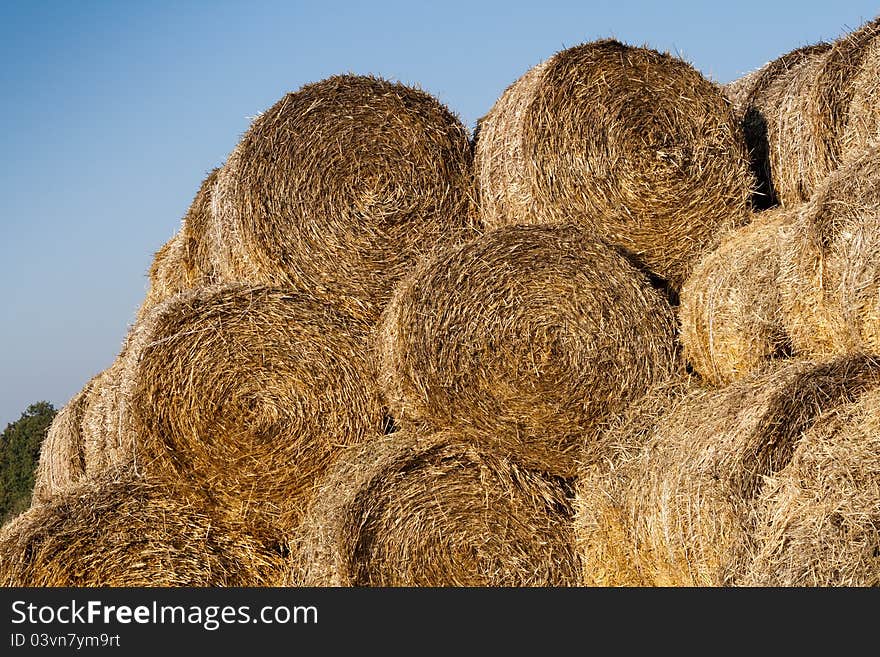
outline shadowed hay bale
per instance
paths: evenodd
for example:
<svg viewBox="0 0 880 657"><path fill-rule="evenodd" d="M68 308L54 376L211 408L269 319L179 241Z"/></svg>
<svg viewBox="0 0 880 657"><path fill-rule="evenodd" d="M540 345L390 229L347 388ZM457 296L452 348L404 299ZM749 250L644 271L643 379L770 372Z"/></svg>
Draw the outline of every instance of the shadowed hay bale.
<svg viewBox="0 0 880 657"><path fill-rule="evenodd" d="M568 482L527 469L506 455L453 431L433 433L406 430L353 447L342 454L328 473L302 527L291 573L292 585L321 586L566 586L577 585L577 570L571 525L571 490Z"/></svg>
<svg viewBox="0 0 880 657"><path fill-rule="evenodd" d="M581 454L576 485L574 526L583 586L647 586L652 584L649 574L640 572L637 566L635 547L630 538L629 527L633 522L625 517L625 511L618 499L628 482L627 474L640 457L642 446L657 429L657 425L677 400L694 390L700 389L700 378L686 373L682 374L656 385L641 398L628 405L624 411L613 418L596 441L585 443Z"/></svg>
<svg viewBox="0 0 880 657"><path fill-rule="evenodd" d="M233 526L212 517L168 483L138 478L129 473L117 472L93 481L86 481L59 494L46 504L35 506L4 525L0 531L0 585L50 587L265 586L279 585L286 557L278 546L264 544Z"/></svg>
<svg viewBox="0 0 880 657"><path fill-rule="evenodd" d="M473 205L473 163L468 131L457 117L427 92L370 76L339 75L305 86L285 96L255 119L216 177L212 200L218 239L218 272L225 279L295 287L333 301L353 314L375 322L394 285L418 259L438 246L453 243L471 235L476 214Z"/></svg>
<svg viewBox="0 0 880 657"><path fill-rule="evenodd" d="M737 100L737 114L741 117L744 133L757 183L756 193L753 202L756 207L762 209L778 204L791 205L805 201L816 184L827 172L816 172L814 159L817 148L815 137L806 118L811 89L824 58L831 46L825 42L800 47L772 60L750 75L748 86Z"/></svg>
<svg viewBox="0 0 880 657"><path fill-rule="evenodd" d="M812 124L818 139L818 149L816 154L818 170L826 174L835 170L850 157L850 153L860 151L866 144L855 142L848 143L846 132L850 118L851 106L859 84L864 84L877 77L878 72L863 69L866 58L880 47L880 18L876 18L836 40L818 70L816 83L811 87L811 106L814 111L806 117ZM870 109L870 113L875 116L879 110L875 107ZM860 77L863 70L868 77ZM853 132L849 137L853 138L858 134Z"/></svg>
<svg viewBox="0 0 880 657"><path fill-rule="evenodd" d="M792 210L777 208L755 214L752 222L728 235L716 249L704 256L682 287L678 312L683 356L709 385L724 385L757 371L770 359L791 355L791 347L782 315L782 302L777 280L779 275L780 251L797 215Z"/></svg>
<svg viewBox="0 0 880 657"><path fill-rule="evenodd" d="M504 452L512 452L527 465L563 476L573 476L578 447L606 418L643 393L651 383L669 377L677 365L674 318L669 304L626 259L578 225L516 226L499 228L423 262L398 288L383 317L378 337L379 379L392 416L402 421L424 422L435 427L473 427Z"/></svg>
<svg viewBox="0 0 880 657"><path fill-rule="evenodd" d="M576 221L638 257L649 269L678 287L701 252L712 244L718 230L745 222L753 184L741 129L723 92L686 62L648 48L628 46L614 40L600 40L561 51L509 87L482 122L475 155L484 224L489 228L511 223ZM511 178L521 169L524 179L511 186ZM518 214L524 204L534 209L524 215ZM526 191L532 196L527 204L523 196ZM502 196L510 190L512 198Z"/></svg>
<svg viewBox="0 0 880 657"><path fill-rule="evenodd" d="M615 470L611 490L592 492L594 497L605 495L620 525L616 539L624 544L616 552L632 557L627 578L641 585L678 586L726 586L734 584L747 570L754 545L756 505L767 478L774 476L788 464L803 434L828 413L832 413L880 382L880 362L862 355L850 355L830 362L788 361L778 367L719 390L697 389L676 401L668 412L658 419L647 436L640 431L608 437L626 457ZM580 486L602 486L602 477L581 481Z"/></svg>
<svg viewBox="0 0 880 657"><path fill-rule="evenodd" d="M880 247L880 147L874 147L830 175L800 214L791 238L783 248L780 287L783 297L786 326L795 350L804 354L825 355L859 350L880 351L880 261L876 258Z"/></svg>
<svg viewBox="0 0 880 657"><path fill-rule="evenodd" d="M880 586L880 421L880 392L872 390L855 403L827 416L806 433L786 467L764 485L755 537L759 548L756 557L741 583L750 586Z"/></svg>
<svg viewBox="0 0 880 657"><path fill-rule="evenodd" d="M132 331L122 383L123 427L129 442L137 445L137 456L149 471L171 472L203 490L226 516L274 531L285 531L298 521L316 480L341 448L379 432L383 415L364 326L313 298L281 289L232 285L207 287L181 294L155 307Z"/></svg>
<svg viewBox="0 0 880 657"><path fill-rule="evenodd" d="M87 400L93 385L100 375L97 375L88 381L79 392L75 394L55 416L40 447L39 459L35 474L35 480L32 497L32 504L36 505L50 500L53 496L77 482L84 476L86 471L83 429L83 417Z"/></svg>

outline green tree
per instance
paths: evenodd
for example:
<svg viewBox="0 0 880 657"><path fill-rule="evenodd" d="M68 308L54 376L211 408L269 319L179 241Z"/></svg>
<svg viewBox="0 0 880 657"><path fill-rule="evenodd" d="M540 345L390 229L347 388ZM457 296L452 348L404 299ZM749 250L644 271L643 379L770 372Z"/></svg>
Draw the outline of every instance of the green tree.
<svg viewBox="0 0 880 657"><path fill-rule="evenodd" d="M40 448L50 425L57 412L51 403L43 401L29 405L18 420L8 424L0 437L0 523L4 523L11 518L27 508L30 504L36 467L39 459Z"/></svg>

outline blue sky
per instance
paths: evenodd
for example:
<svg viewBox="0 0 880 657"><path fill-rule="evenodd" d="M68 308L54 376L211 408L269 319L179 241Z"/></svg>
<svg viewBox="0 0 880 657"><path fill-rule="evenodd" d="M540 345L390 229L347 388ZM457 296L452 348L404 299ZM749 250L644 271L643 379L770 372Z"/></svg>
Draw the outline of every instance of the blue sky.
<svg viewBox="0 0 880 657"><path fill-rule="evenodd" d="M89 378L112 363L147 288L147 271L154 252L174 233L206 173L223 162L253 118L287 92L337 73L373 74L417 86L437 96L471 128L510 83L535 64L563 48L608 36L678 54L711 79L726 82L795 47L837 37L880 13L875 2L739 2L442 2L185 2L53 2L1 0L0 5L0 117L4 129L0 135L0 294L0 428L17 419L29 403L45 399L60 408Z"/></svg>

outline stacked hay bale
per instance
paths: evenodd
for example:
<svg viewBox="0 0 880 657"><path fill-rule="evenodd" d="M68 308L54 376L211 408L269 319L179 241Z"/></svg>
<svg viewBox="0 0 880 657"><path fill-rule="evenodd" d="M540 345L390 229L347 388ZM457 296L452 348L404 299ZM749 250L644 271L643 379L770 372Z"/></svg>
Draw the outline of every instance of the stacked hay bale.
<svg viewBox="0 0 880 657"><path fill-rule="evenodd" d="M824 356L862 350L877 351L880 347L880 306L878 302L880 271L876 257L880 244L880 147L873 147L828 176L809 203L800 214L792 235L783 249L780 282L786 327L796 350L805 354Z"/></svg>
<svg viewBox="0 0 880 657"><path fill-rule="evenodd" d="M718 231L745 223L754 185L740 125L723 93L685 61L649 48L629 46L609 38L563 50L531 70L508 88L482 121L475 154L482 219L487 228L510 224L575 221L627 252L676 290L700 254L714 243Z"/></svg>
<svg viewBox="0 0 880 657"><path fill-rule="evenodd" d="M827 362L803 360L784 362L773 369L715 391L686 385L661 389L654 400L648 400L594 446L586 446L577 486L576 529L584 566L583 581L607 585L730 586L748 575L756 549L757 514L764 485L791 461L806 432L880 383L880 362L872 357L852 354Z"/></svg>
<svg viewBox="0 0 880 657"><path fill-rule="evenodd" d="M875 587L880 585L880 407L880 390L870 391L858 400L823 418L804 435L787 465L765 483L760 500L755 536L756 554L740 584L747 586Z"/></svg>
<svg viewBox="0 0 880 657"><path fill-rule="evenodd" d="M285 572L286 555L284 546L258 540L238 527L206 514L202 507L188 498L189 494L169 481L159 481L135 475L130 471L107 473L65 489L46 502L33 507L4 525L0 531L0 586L54 587L259 586L279 585Z"/></svg>
<svg viewBox="0 0 880 657"><path fill-rule="evenodd" d="M299 586L572 586L579 582L572 524L572 493L569 483L523 466L513 457L458 432L406 430L347 449L338 459L323 481L303 526L287 585Z"/></svg>
<svg viewBox="0 0 880 657"><path fill-rule="evenodd" d="M505 453L511 453L530 466L565 477L574 476L581 442L597 432L603 422L655 382L669 377L677 366L674 317L667 301L625 257L578 225L512 226L497 229L426 260L400 284L383 317L379 333L379 377L391 414L405 425L423 423L438 429L453 427L477 430Z"/></svg>
<svg viewBox="0 0 880 657"><path fill-rule="evenodd" d="M456 116L429 94L404 85L369 76L339 75L306 86L285 96L255 119L220 171L212 191L216 270L222 280L256 282L299 289L336 303L348 313L375 322L395 283L410 270L417 260L438 247L470 237L475 227L471 146L467 129Z"/></svg>
<svg viewBox="0 0 880 657"><path fill-rule="evenodd" d="M364 324L307 295L284 289L237 284L201 287L156 305L135 327L126 353L121 384L121 435L142 468L185 480L204 492L219 515L247 525L255 532L286 533L296 526L316 480L341 448L379 433L383 416Z"/></svg>
<svg viewBox="0 0 880 657"><path fill-rule="evenodd" d="M778 282L782 249L796 220L797 213L784 207L755 214L752 222L726 236L718 247L703 257L682 287L678 312L683 356L708 385L724 385L749 375L764 367L769 359L791 356L791 346L783 316L783 304Z"/></svg>

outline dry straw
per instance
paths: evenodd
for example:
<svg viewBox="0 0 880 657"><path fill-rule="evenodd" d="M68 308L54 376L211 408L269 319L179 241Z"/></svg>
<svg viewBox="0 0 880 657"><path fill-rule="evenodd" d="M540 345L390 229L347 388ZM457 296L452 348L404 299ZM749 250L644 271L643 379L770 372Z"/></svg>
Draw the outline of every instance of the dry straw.
<svg viewBox="0 0 880 657"><path fill-rule="evenodd" d="M743 83L733 86L738 115L742 117L744 133L758 185L754 202L757 208L766 208L778 204L795 205L808 199L813 188L827 172L816 168L817 139L807 118L810 113L810 91L815 83L817 74L831 45L826 43L818 43L797 48L769 62L755 72L748 75Z"/></svg>
<svg viewBox="0 0 880 657"><path fill-rule="evenodd" d="M86 470L83 428L83 417L86 406L86 402L98 375L89 380L79 392L75 394L55 416L41 445L38 464L35 473L35 481L32 498L34 504L39 504L49 500L58 493L79 481L85 474Z"/></svg>
<svg viewBox="0 0 880 657"><path fill-rule="evenodd" d="M188 480L192 486L205 492L224 516L249 523L254 530L287 531L298 522L315 482L341 448L379 432L383 417L364 326L309 296L281 289L233 285L205 287L176 296L155 307L134 329L127 351L121 390L123 433L136 448L140 466Z"/></svg>
<svg viewBox="0 0 880 657"><path fill-rule="evenodd" d="M281 546L263 542L209 515L183 492L167 482L137 478L128 471L107 471L95 480L86 480L58 494L45 504L36 505L3 526L0 532L0 585L37 587L276 586L280 584L287 558Z"/></svg>
<svg viewBox="0 0 880 657"><path fill-rule="evenodd" d="M629 46L614 40L600 40L561 51L511 85L483 119L475 154L483 221L488 228L511 223L575 221L631 253L657 275L669 280L674 288L683 281L696 258L713 242L719 230L745 222L753 184L741 128L724 93L684 60L648 48Z"/></svg>
<svg viewBox="0 0 880 657"><path fill-rule="evenodd" d="M603 439L615 448L597 456L587 449L584 461L600 464L583 468L577 487L592 499L600 499L599 508L607 510L578 521L579 545L593 551L583 556L585 570L596 563L605 580L617 578L621 584L672 586L726 586L734 584L750 569L750 557L755 552L756 512L764 485L787 466L806 431L880 382L880 363L871 357L853 354L826 362L804 360L782 361L778 367L719 390L697 388L676 399L667 411L665 403L655 403L662 413L659 418L639 417L633 424L622 424Z"/></svg>
<svg viewBox="0 0 880 657"><path fill-rule="evenodd" d="M859 350L880 350L880 306L877 299L880 288L880 269L876 255L880 249L880 147L873 147L830 175L800 214L791 239L784 247L780 285L783 297L786 326L795 350L804 354L827 355Z"/></svg>
<svg viewBox="0 0 880 657"><path fill-rule="evenodd" d="M525 464L564 476L573 476L578 448L611 415L645 392L651 383L669 377L676 366L674 317L667 301L627 259L577 225L513 226L490 230L478 238L424 261L399 287L382 320L378 340L380 382L392 415L401 421L424 422L438 428L453 426L474 428L504 452L515 453Z"/></svg>
<svg viewBox="0 0 880 657"><path fill-rule="evenodd" d="M529 470L504 453L485 447L485 440L473 440L452 430L435 433L406 430L347 449L328 473L303 526L288 585L301 586L523 586L535 587L576 585L578 575L571 522L573 493L568 482Z"/></svg>
<svg viewBox="0 0 880 657"><path fill-rule="evenodd" d="M134 446L129 435L122 429L123 408L122 385L126 362L127 346L130 342L131 332L124 346L111 365L94 377L93 382L84 400L82 415L83 457L86 475L93 476L112 466L130 459L134 450Z"/></svg>
<svg viewBox="0 0 880 657"><path fill-rule="evenodd" d="M788 465L765 484L761 499L759 520L756 524L755 540L759 547L755 558L741 583L748 586L866 587L880 585L880 421L880 391L872 390L854 403L826 417L805 433Z"/></svg>
<svg viewBox="0 0 880 657"><path fill-rule="evenodd" d="M777 208L755 214L752 222L726 236L718 248L704 256L682 287L678 312L683 357L709 385L725 385L761 369L769 359L791 355L791 347L782 314L782 301L778 283L782 245L786 242L797 214L789 209Z"/></svg>
<svg viewBox="0 0 880 657"><path fill-rule="evenodd" d="M293 287L330 300L365 320L376 320L395 283L411 269L416 260L436 247L458 241L473 231L473 162L468 130L455 115L427 92L370 76L338 75L305 86L285 96L255 119L218 174L211 196L216 226L218 273L225 280L239 280Z"/></svg>

